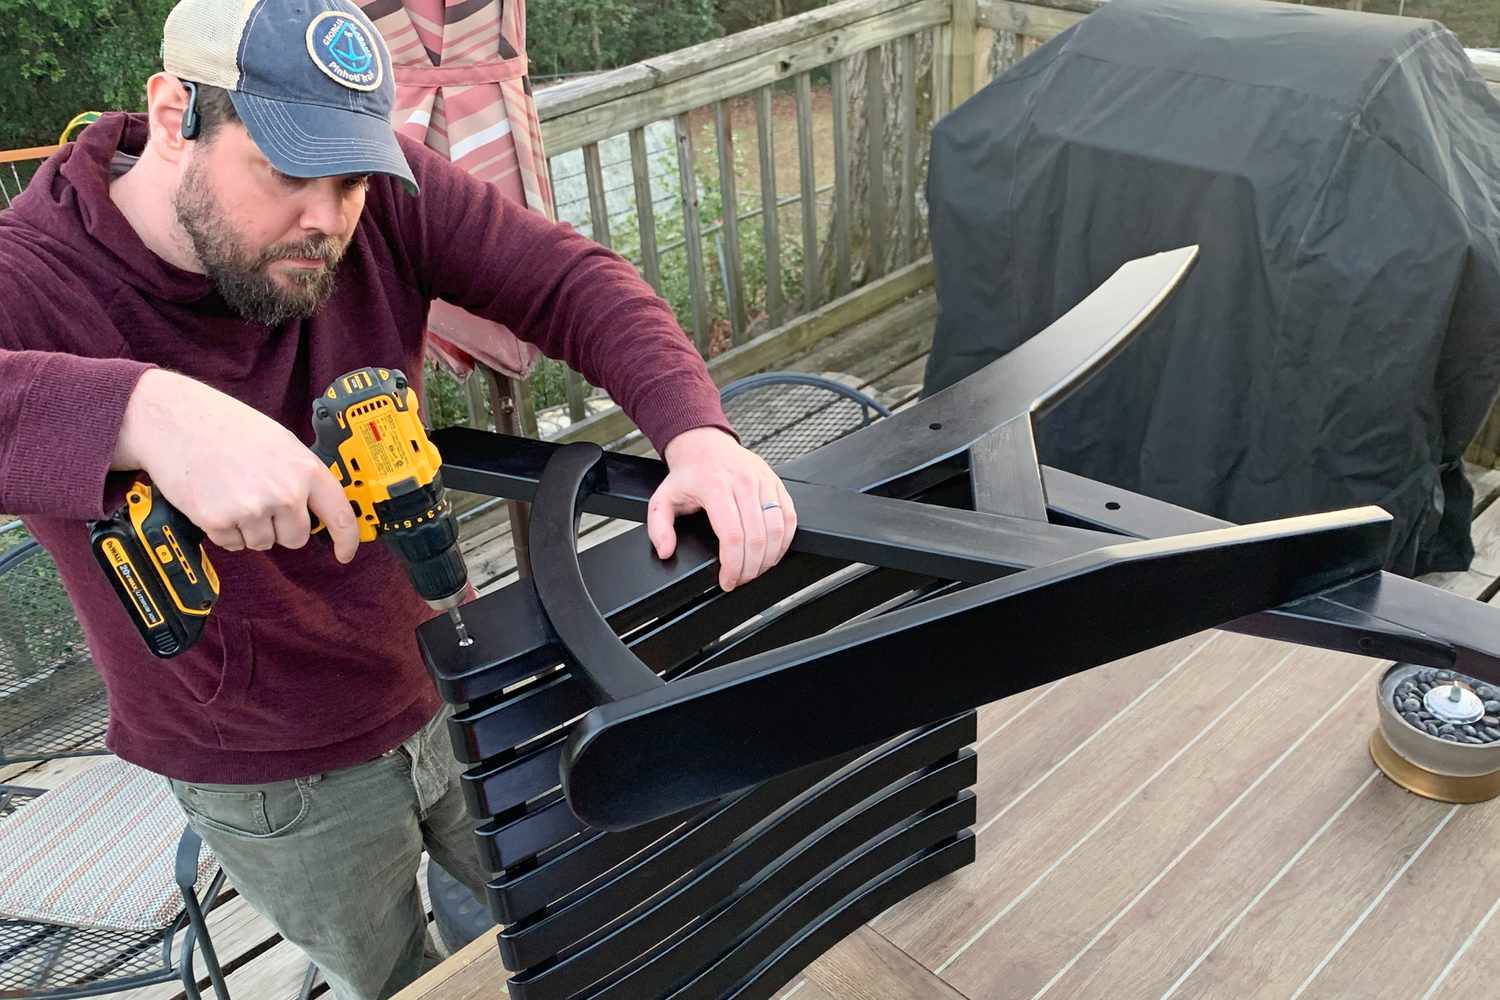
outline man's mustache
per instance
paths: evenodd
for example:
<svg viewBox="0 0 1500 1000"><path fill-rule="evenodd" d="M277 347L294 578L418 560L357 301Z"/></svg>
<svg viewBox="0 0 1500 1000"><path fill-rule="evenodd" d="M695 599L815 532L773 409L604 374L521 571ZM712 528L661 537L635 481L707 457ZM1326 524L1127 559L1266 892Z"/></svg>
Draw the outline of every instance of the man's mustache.
<svg viewBox="0 0 1500 1000"><path fill-rule="evenodd" d="M293 259L319 259L330 269L337 265L346 251L348 242L325 236L320 238L312 238L298 243L277 245L268 248L259 255L258 265L262 266L278 260Z"/></svg>

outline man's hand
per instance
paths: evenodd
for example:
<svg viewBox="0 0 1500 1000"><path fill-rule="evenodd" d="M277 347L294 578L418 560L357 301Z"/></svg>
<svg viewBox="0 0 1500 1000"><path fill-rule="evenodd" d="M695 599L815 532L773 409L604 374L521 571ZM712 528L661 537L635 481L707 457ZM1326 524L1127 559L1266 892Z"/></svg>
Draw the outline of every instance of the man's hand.
<svg viewBox="0 0 1500 1000"><path fill-rule="evenodd" d="M325 523L339 561L350 562L359 544L357 523L341 486L319 459L288 430L246 404L193 379L163 370L148 370L141 378L126 407L111 467L119 470L144 470L158 490L217 545L227 550L267 550L277 544L298 549L309 541L311 509Z"/></svg>
<svg viewBox="0 0 1500 1000"><path fill-rule="evenodd" d="M649 501L647 523L648 534L660 558L670 558L677 544L673 523L675 516L705 510L720 544L720 585L726 592L755 578L782 560L793 537L797 522L793 503L781 481L765 461L718 428L700 427L678 434L663 450L670 473Z"/></svg>

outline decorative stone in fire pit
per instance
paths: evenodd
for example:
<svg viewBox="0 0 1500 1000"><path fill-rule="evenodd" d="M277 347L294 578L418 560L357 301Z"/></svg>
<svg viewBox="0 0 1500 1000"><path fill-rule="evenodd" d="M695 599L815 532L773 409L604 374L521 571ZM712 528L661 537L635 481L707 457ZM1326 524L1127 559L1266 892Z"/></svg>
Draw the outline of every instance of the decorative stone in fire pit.
<svg viewBox="0 0 1500 1000"><path fill-rule="evenodd" d="M1417 794L1442 801L1467 803L1485 800L1500 794L1500 689L1460 673L1397 663L1384 673L1376 689L1381 723L1371 738L1370 751L1377 765L1391 780Z"/></svg>

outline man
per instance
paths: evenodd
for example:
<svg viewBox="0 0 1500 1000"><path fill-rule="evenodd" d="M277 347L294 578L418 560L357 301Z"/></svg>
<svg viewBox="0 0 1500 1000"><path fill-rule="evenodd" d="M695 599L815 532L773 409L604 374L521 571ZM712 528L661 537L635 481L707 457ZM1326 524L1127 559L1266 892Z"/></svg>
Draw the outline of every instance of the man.
<svg viewBox="0 0 1500 1000"><path fill-rule="evenodd" d="M371 23L348 0L182 0L164 28L164 71L149 79L145 115L106 115L45 164L0 225L0 509L20 514L56 560L110 693L112 751L168 778L185 811L243 895L318 963L340 1000L389 996L430 965L414 877L422 849L478 891L485 879L464 810L439 700L417 656L413 629L431 615L384 546L358 546L353 516L339 486L308 450L312 398L343 371L372 364L418 376L428 304L437 297L504 324L608 389L663 454L671 473L651 502L648 534L661 557L672 554L674 515L704 508L719 538L724 588L750 580L783 557L797 520L781 481L731 435L705 367L664 305L624 260L511 202L390 128L393 85L389 55ZM210 537L223 594L198 645L169 661L150 657L91 555L84 522L116 507L137 469ZM327 524L333 545L309 544L309 509Z"/></svg>

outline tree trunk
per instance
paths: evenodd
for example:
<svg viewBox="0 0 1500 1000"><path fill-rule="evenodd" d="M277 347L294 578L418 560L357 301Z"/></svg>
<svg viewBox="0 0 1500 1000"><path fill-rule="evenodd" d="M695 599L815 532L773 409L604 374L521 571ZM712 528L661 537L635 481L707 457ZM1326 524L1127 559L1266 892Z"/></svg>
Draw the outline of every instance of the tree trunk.
<svg viewBox="0 0 1500 1000"><path fill-rule="evenodd" d="M903 150L900 65L897 42L871 50L878 59L878 80L871 66L870 53L858 53L845 60L848 176L849 288L858 287L888 272L896 259ZM913 197L918 205L914 223L920 234L925 213L921 179L928 144L923 124L924 98L930 107L931 43L926 33L918 37L914 62L918 106L916 142L919 166ZM832 223L817 266L826 301L843 289L835 227ZM871 124L872 115L884 126L872 147L876 155L872 159ZM872 204L872 193L878 196L879 206ZM881 171L872 177L872 167ZM831 113L840 113L836 104Z"/></svg>

